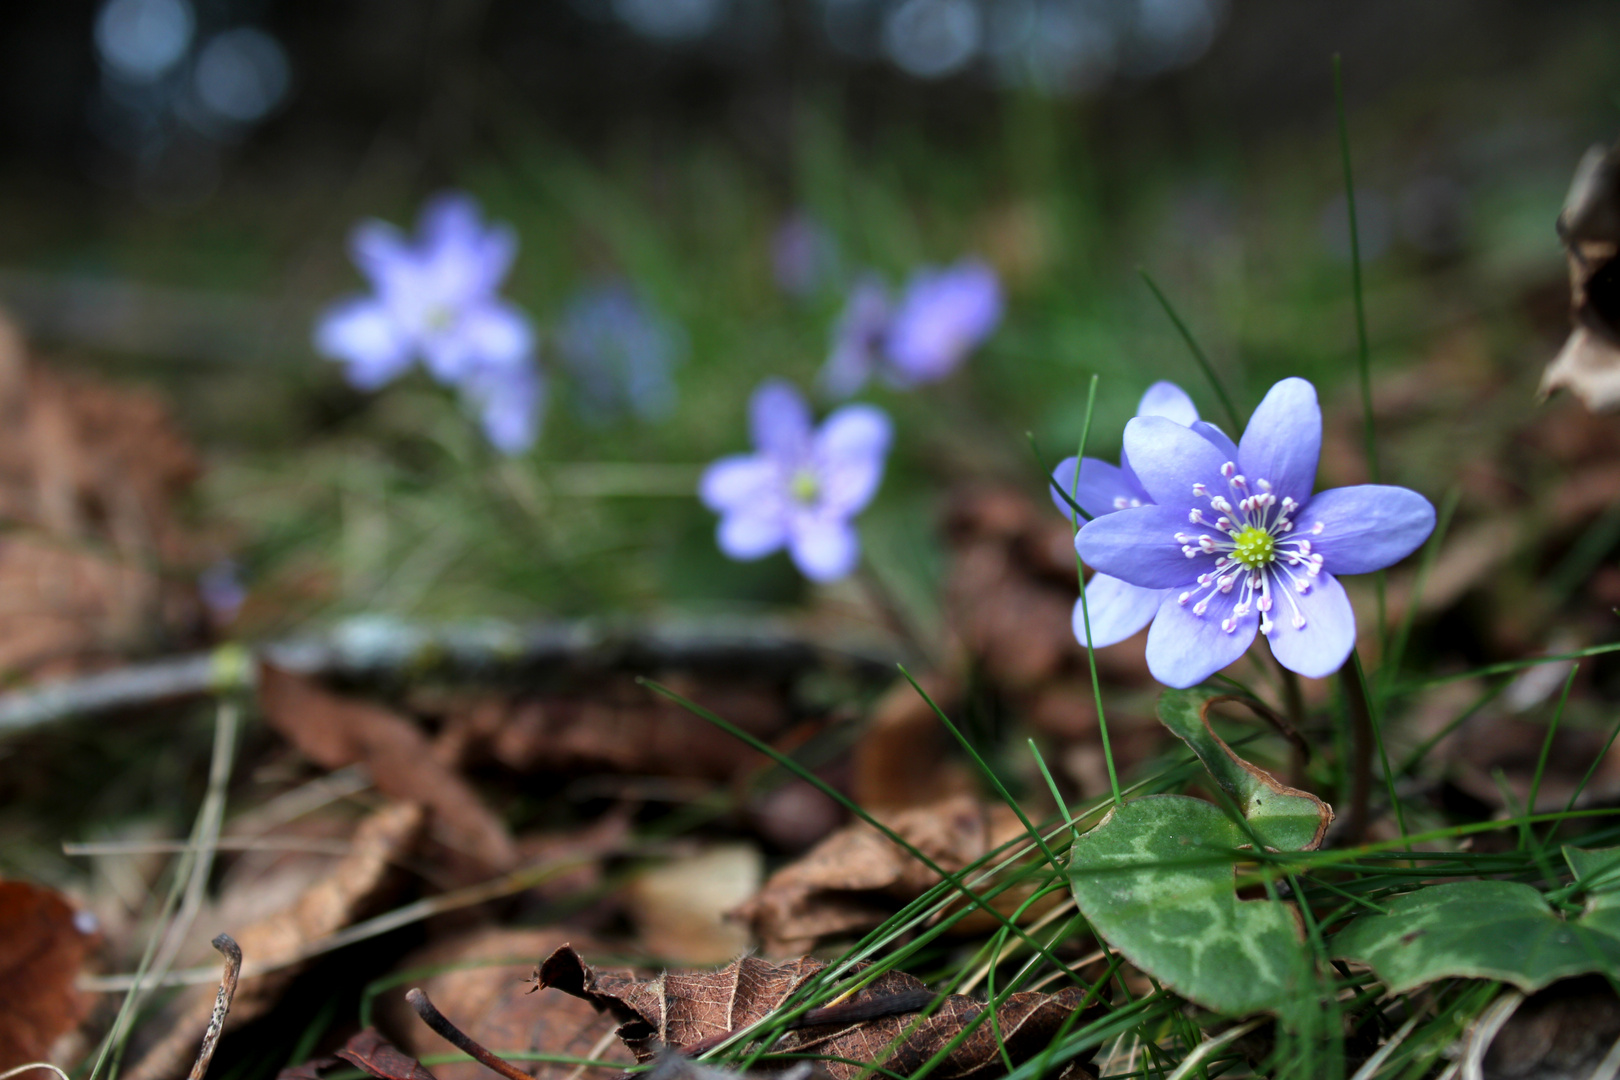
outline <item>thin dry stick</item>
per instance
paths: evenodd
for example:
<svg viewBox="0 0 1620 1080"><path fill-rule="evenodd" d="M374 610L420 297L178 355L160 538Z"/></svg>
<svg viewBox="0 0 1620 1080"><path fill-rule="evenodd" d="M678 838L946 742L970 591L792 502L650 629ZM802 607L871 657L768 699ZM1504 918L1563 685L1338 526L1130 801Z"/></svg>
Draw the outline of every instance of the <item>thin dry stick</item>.
<svg viewBox="0 0 1620 1080"><path fill-rule="evenodd" d="M234 836L220 838L210 846L215 851L291 851L338 856L347 855L353 850L353 845L347 841L289 837L250 837ZM203 846L184 840L62 842L62 853L66 856L90 857L193 853L203 851Z"/></svg>
<svg viewBox="0 0 1620 1080"><path fill-rule="evenodd" d="M197 1058L189 1075L189 1080L203 1080L218 1043L225 1020L229 1012L237 988L242 962L242 953L237 943L227 934L221 933L211 942L211 946L226 957L226 964L208 1027L205 1032Z"/></svg>
<svg viewBox="0 0 1620 1080"><path fill-rule="evenodd" d="M16 1066L0 1073L0 1080L8 1080L25 1072L37 1069L51 1070L61 1080L70 1080L66 1073L54 1064L47 1062L33 1062Z"/></svg>
<svg viewBox="0 0 1620 1080"><path fill-rule="evenodd" d="M1516 1011L1525 999L1525 995L1514 989L1496 999L1474 1022L1467 1043L1466 1052L1460 1062L1460 1074L1464 1080L1484 1080L1483 1061L1485 1054L1501 1028Z"/></svg>
<svg viewBox="0 0 1620 1080"><path fill-rule="evenodd" d="M498 1056L464 1033L443 1015L420 988L414 988L406 993L406 1001L423 1021L438 1034L488 1068L509 1080L534 1080L531 1076Z"/></svg>
<svg viewBox="0 0 1620 1080"><path fill-rule="evenodd" d="M1170 1076L1167 1080L1182 1080L1191 1075L1203 1060L1216 1050L1232 1042L1269 1021L1270 1017L1261 1017L1231 1029L1215 1037L1199 1043Z"/></svg>

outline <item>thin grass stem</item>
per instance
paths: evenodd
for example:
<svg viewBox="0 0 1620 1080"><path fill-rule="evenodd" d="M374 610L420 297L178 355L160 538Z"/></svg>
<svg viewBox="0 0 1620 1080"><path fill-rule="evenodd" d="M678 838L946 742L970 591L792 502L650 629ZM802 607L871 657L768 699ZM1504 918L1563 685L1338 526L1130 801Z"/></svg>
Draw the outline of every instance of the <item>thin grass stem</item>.
<svg viewBox="0 0 1620 1080"><path fill-rule="evenodd" d="M1079 598L1085 635L1085 645L1094 700L1113 802L1118 806L1122 802L1118 778L1107 725L1094 649L1091 645L1091 633L1084 567L1077 552L1076 558ZM1077 465L1070 496L1077 507L1078 481L1091 426L1099 377L1093 373L1089 383L1085 417L1076 457ZM1076 520L1074 529L1078 534L1079 524Z"/></svg>
<svg viewBox="0 0 1620 1080"><path fill-rule="evenodd" d="M1050 770L1033 738L1028 738L1027 742L1033 757L1054 801L1076 840L1080 835L1068 806Z"/></svg>
<svg viewBox="0 0 1620 1080"><path fill-rule="evenodd" d="M1233 437L1241 436L1245 423L1212 364L1167 296L1146 269L1138 267L1138 273L1176 329L1209 382L1233 427Z"/></svg>
<svg viewBox="0 0 1620 1080"><path fill-rule="evenodd" d="M1341 55L1334 54L1332 64L1336 111L1345 187L1351 254L1352 288L1357 336L1357 356L1358 376L1363 408L1363 439L1370 479L1373 484L1381 483L1381 469L1378 459L1370 377L1370 352L1366 316L1358 222L1347 116L1343 85ZM1380 569L1374 576L1381 658L1388 655L1385 570Z"/></svg>
<svg viewBox="0 0 1620 1080"><path fill-rule="evenodd" d="M1574 681L1579 670L1579 664L1574 664L1567 675L1557 704L1548 725L1532 778L1526 802L1526 813L1534 811L1553 742L1561 720ZM1530 845L1534 839L1527 823L1521 833L1521 848Z"/></svg>

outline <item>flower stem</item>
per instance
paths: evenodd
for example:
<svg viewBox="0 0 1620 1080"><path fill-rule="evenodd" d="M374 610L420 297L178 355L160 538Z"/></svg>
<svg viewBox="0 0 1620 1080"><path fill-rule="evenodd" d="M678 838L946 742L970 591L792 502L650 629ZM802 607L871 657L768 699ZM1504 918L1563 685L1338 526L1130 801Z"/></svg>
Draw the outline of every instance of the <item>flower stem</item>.
<svg viewBox="0 0 1620 1080"><path fill-rule="evenodd" d="M1116 805L1123 803L1107 726L1094 652L1090 644L1091 636L1084 567L1077 552L1076 556L1079 597L1086 636L1082 643L1086 650L1099 728L1110 784L1112 799ZM1093 374L1089 384L1085 418L1077 451L1075 475L1072 483L1071 500L1077 505L1078 482L1092 419L1099 376ZM1077 534L1081 525L1077 516L1074 520L1074 529Z"/></svg>
<svg viewBox="0 0 1620 1080"><path fill-rule="evenodd" d="M1286 717L1295 732L1302 733L1305 729L1305 705L1299 676L1291 670L1279 664ZM1303 743L1291 743L1290 785L1301 788L1305 779L1306 749Z"/></svg>
<svg viewBox="0 0 1620 1080"><path fill-rule="evenodd" d="M1358 844L1364 839L1368 821L1373 749L1377 748L1385 778L1390 802L1402 841L1407 837L1404 810L1395 791L1394 778L1376 717L1373 711L1358 651L1353 650L1339 672L1351 728L1351 744L1350 809L1346 832L1349 843Z"/></svg>
<svg viewBox="0 0 1620 1080"><path fill-rule="evenodd" d="M1349 806L1346 833L1348 842L1353 845L1363 842L1367 825L1371 778L1372 726L1370 704L1356 669L1358 659L1354 652L1340 669L1339 677L1349 719L1350 733Z"/></svg>

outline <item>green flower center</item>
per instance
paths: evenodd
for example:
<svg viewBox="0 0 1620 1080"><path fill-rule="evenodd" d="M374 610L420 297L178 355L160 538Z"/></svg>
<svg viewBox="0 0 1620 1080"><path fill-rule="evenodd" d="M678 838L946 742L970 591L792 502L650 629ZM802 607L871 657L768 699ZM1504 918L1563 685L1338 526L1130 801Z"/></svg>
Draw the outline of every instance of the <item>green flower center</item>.
<svg viewBox="0 0 1620 1080"><path fill-rule="evenodd" d="M434 305L427 313L423 320L428 330L435 332L443 332L449 330L455 322L455 311L446 305Z"/></svg>
<svg viewBox="0 0 1620 1080"><path fill-rule="evenodd" d="M1246 525L1232 537L1234 548L1232 556L1239 563L1251 570L1256 570L1273 562L1275 557L1275 540L1269 531L1253 525Z"/></svg>
<svg viewBox="0 0 1620 1080"><path fill-rule="evenodd" d="M800 503L808 504L815 502L819 495L820 485L817 476L810 469L800 469L793 477L790 483L790 490L793 498Z"/></svg>

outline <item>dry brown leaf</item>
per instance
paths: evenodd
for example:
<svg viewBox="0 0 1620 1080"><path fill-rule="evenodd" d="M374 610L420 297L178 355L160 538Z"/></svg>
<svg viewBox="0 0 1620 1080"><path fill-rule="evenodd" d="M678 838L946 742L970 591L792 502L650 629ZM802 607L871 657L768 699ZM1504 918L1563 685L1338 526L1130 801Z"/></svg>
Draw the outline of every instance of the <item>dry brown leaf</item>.
<svg viewBox="0 0 1620 1080"><path fill-rule="evenodd" d="M568 935L560 930L490 928L459 936L410 955L400 966L401 971L449 967L409 984L421 987L442 1013L476 1041L503 1057L517 1051L595 1058L627 1065L634 1060L618 1039L603 1039L613 1032L614 1023L582 1000L552 996L542 1001L533 993L534 957L548 955L567 943ZM419 1057L446 1052L449 1044L420 1021L403 1000L403 986L382 1002L392 1030L400 1032L403 1049ZM487 1070L473 1061L434 1066L441 1080L488 1080ZM564 1080L575 1071L575 1066L513 1060L512 1064L540 1080Z"/></svg>
<svg viewBox="0 0 1620 1080"><path fill-rule="evenodd" d="M372 1028L367 1028L352 1037L336 1056L383 1080L438 1080L433 1073L401 1051Z"/></svg>
<svg viewBox="0 0 1620 1080"><path fill-rule="evenodd" d="M408 855L419 837L424 816L420 805L394 802L363 820L355 832L350 853L288 909L246 926L223 928L237 940L248 967L276 966L276 971L242 979L227 1022L227 1031L261 1015L272 1007L296 975L305 949L368 913L386 896L397 875L391 871ZM214 987L193 987L171 1011L177 1018L164 1036L124 1074L130 1080L172 1080L188 1070L213 1011Z"/></svg>
<svg viewBox="0 0 1620 1080"><path fill-rule="evenodd" d="M481 745L496 760L515 771L581 774L607 772L726 781L762 766L768 759L666 698L622 678L578 692L515 700L489 699L450 715L449 730L467 729L454 737L468 744L462 755ZM696 700L754 736L770 741L789 728L793 719L786 696L778 685L702 683L678 676L662 680L678 693Z"/></svg>
<svg viewBox="0 0 1620 1080"><path fill-rule="evenodd" d="M940 879L907 851L864 822L854 822L828 837L804 856L774 873L755 896L737 908L733 915L748 922L768 955L782 956L808 950L820 939L875 927L901 906L936 885ZM1025 831L1015 814L1002 803L987 804L970 795L957 795L930 805L895 813L880 820L947 871L959 870ZM996 906L1016 893L1022 901L1028 894L1012 888L998 898ZM972 916L959 925L966 929L980 925Z"/></svg>
<svg viewBox="0 0 1620 1080"><path fill-rule="evenodd" d="M619 1021L618 1033L640 1062L653 1061L666 1047L683 1048L710 1042L761 1020L827 965L807 957L778 964L746 956L717 971L669 972L644 980L626 970L594 970L571 948L563 947L546 959L539 970L540 984L590 1002ZM929 1002L923 982L905 973L891 970L844 1002L851 1010L885 1001L908 1003L898 1014L802 1027L787 1033L773 1049L783 1052L826 1055L825 1068L837 1080L850 1080L864 1071L859 1063L876 1063L905 1076L916 1069L983 1012L985 1003L957 994ZM1080 1005L1086 993L1076 986L1052 994L1024 993L1011 995L996 1013L996 1026L981 1021L931 1074L945 1080L985 1080L1006 1072L996 1035L1015 1066L1043 1050L1058 1028ZM922 1006L930 1015L919 1019Z"/></svg>
<svg viewBox="0 0 1620 1080"><path fill-rule="evenodd" d="M0 1072L28 1062L45 1060L54 1041L75 1028L85 1014L85 1002L73 984L95 939L93 924L57 893L45 887L18 881L0 881Z"/></svg>
<svg viewBox="0 0 1620 1080"><path fill-rule="evenodd" d="M486 870L508 870L518 858L515 846L503 823L486 807L470 786L435 756L430 740L411 720L372 702L333 694L312 681L266 664L260 666L259 700L269 723L314 762L330 770L364 762L377 787L389 796L421 803L434 813L434 830L451 848L477 861Z"/></svg>
<svg viewBox="0 0 1620 1080"><path fill-rule="evenodd" d="M0 519L15 528L0 555L0 596L0 671L31 675L65 675L108 664L132 652L189 643L201 625L194 590L187 582L201 560L203 547L176 511L201 471L196 457L156 397L30 362L17 330L0 315ZM164 570L187 571L174 581Z"/></svg>
<svg viewBox="0 0 1620 1080"><path fill-rule="evenodd" d="M1499 1080L1556 1080L1605 1076L1601 1065L1620 1034L1620 1003L1609 981L1600 975L1561 981L1525 999L1495 1034L1483 1059L1484 1075Z"/></svg>
<svg viewBox="0 0 1620 1080"><path fill-rule="evenodd" d="M1571 311L1575 326L1568 341L1544 373L1540 391L1545 396L1560 388L1572 391L1594 412L1620 407L1620 268L1615 259L1620 247L1620 146L1609 150L1594 145L1580 162L1558 221L1558 232L1566 247L1570 275Z"/></svg>

